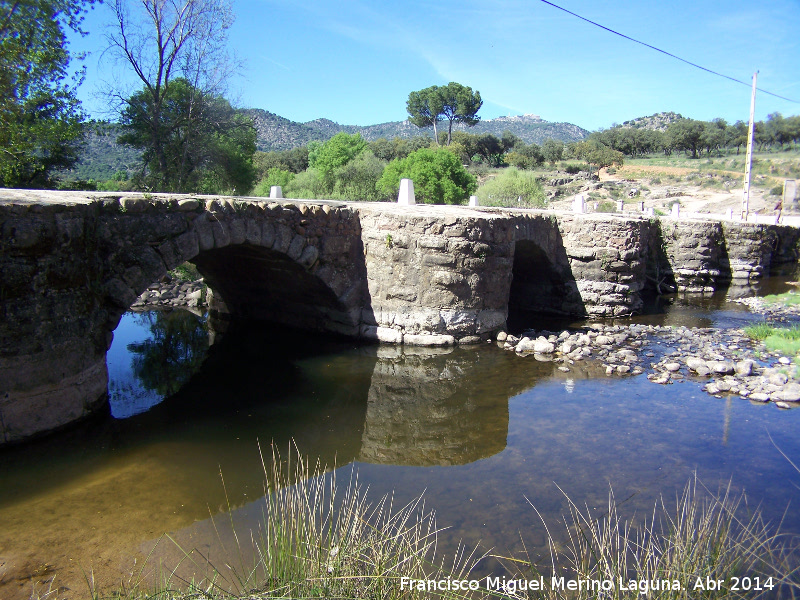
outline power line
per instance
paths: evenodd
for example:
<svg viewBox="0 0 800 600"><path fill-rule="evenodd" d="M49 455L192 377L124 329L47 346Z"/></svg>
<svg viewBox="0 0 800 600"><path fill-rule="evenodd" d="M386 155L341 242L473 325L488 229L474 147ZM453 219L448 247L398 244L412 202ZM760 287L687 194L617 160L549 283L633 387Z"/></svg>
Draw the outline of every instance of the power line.
<svg viewBox="0 0 800 600"><path fill-rule="evenodd" d="M743 85L750 87L751 83L746 82L712 70L682 58L656 47L641 41L635 39L593 21L546 0L540 0L544 3L591 24L623 38L641 45L702 70L707 72ZM757 88L760 92L794 103L800 103L796 100L793 100L765 90Z"/></svg>

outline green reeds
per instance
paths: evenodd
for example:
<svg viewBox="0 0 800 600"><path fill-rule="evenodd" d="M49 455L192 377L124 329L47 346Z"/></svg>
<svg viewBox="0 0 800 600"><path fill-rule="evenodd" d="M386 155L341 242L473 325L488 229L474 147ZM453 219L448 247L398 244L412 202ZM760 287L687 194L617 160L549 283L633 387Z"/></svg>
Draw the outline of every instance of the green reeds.
<svg viewBox="0 0 800 600"><path fill-rule="evenodd" d="M733 495L729 487L716 496L699 489L697 479L689 483L673 505L661 499L648 519L637 527L619 515L614 497L610 494L607 513L601 518L593 517L588 506L583 509L569 499L570 513L566 543L557 545L548 531L550 562L544 569L533 562L497 557L513 565L508 571L519 580L537 578L545 573L546 590L510 596L517 598L540 598L549 600L628 599L669 600L711 598L794 598L800 596L800 559L796 538L776 536L758 509L750 510L744 496ZM559 577L585 583L574 591L558 589ZM725 583L710 589L710 581Z"/></svg>

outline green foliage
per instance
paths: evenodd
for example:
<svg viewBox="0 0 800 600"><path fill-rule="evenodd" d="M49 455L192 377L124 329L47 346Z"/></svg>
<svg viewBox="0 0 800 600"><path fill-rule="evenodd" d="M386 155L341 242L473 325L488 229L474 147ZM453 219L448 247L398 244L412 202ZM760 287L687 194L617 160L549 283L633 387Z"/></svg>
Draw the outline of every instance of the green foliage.
<svg viewBox="0 0 800 600"><path fill-rule="evenodd" d="M370 149L375 156L380 159L388 162L395 159L401 159L406 157L411 153L421 148L428 148L434 145L433 139L427 136L417 136L410 138L395 137L391 140L384 138L380 138L372 142L368 143Z"/></svg>
<svg viewBox="0 0 800 600"><path fill-rule="evenodd" d="M323 177L329 177L335 169L342 167L368 148L367 144L358 133L351 135L343 132L337 134L324 143L314 142L309 143L309 166L320 172Z"/></svg>
<svg viewBox="0 0 800 600"><path fill-rule="evenodd" d="M520 142L514 146L514 151L509 153L506 157L506 161L510 164L521 169L533 169L540 166L546 161L541 147L534 143L527 145Z"/></svg>
<svg viewBox="0 0 800 600"><path fill-rule="evenodd" d="M87 7L93 5L93 0L29 0L25 2L3 2L0 6L0 186L15 187L48 186L52 184L51 172L59 168L69 167L77 161L80 142L83 136L83 114L74 90L82 77L76 75L73 87L66 83L70 58L64 29L69 28L78 33L83 33L79 26Z"/></svg>
<svg viewBox="0 0 800 600"><path fill-rule="evenodd" d="M546 206L546 198L541 185L533 173L520 170L514 167L509 167L493 178L489 180L478 188L477 193L481 205L492 206L502 206L536 208L542 208Z"/></svg>
<svg viewBox="0 0 800 600"><path fill-rule="evenodd" d="M438 135L436 131L436 124L440 121L443 110L442 101L438 91L438 86L432 86L419 91L410 92L407 102L407 111L410 117L408 121L420 128L432 126L434 129L434 136L438 141Z"/></svg>
<svg viewBox="0 0 800 600"><path fill-rule="evenodd" d="M256 172L256 176L259 181L266 177L269 171L275 168L293 173L299 173L304 171L309 167L308 153L309 155L308 147L302 146L290 150L270 152L256 152L253 158L253 162Z"/></svg>
<svg viewBox="0 0 800 600"><path fill-rule="evenodd" d="M476 178L466 171L457 156L446 149L437 149L423 148L412 153L404 159L392 161L386 168L377 185L378 191L390 197L396 196L399 190L400 179L407 178L413 180L417 201L434 204L462 204L477 188Z"/></svg>
<svg viewBox="0 0 800 600"><path fill-rule="evenodd" d="M284 190L296 175L292 172L272 167L267 174L256 186L250 194L254 196L265 197L269 196L270 192L272 186L280 186Z"/></svg>
<svg viewBox="0 0 800 600"><path fill-rule="evenodd" d="M473 92L471 88L451 81L447 86L432 86L419 91L410 93L407 103L407 110L410 116L409 121L420 127L433 126L436 138L436 123L444 119L448 120L448 129L447 146L452 142L452 128L454 123L461 123L471 127L481 121L477 114L482 105L482 100L478 91Z"/></svg>
<svg viewBox="0 0 800 600"><path fill-rule="evenodd" d="M391 200L390 196L384 191L379 191L377 185L388 163L376 157L370 150L360 154L345 165L334 170L334 186L331 198L354 201L380 201Z"/></svg>
<svg viewBox="0 0 800 600"><path fill-rule="evenodd" d="M581 159L598 168L598 169L614 165L619 166L623 166L624 158L622 153L613 149L594 139L590 139L585 141L575 143L572 149L572 153L575 158Z"/></svg>
<svg viewBox="0 0 800 600"><path fill-rule="evenodd" d="M234 193L243 194L249 192L256 177L252 159L255 149L256 132L250 120L232 108L229 102L220 96L204 93L183 79L174 79L158 100L148 87L130 97L123 112L124 133L118 141L142 150L142 168L137 178L138 184L145 189L158 191L218 193L233 189Z"/></svg>
<svg viewBox="0 0 800 600"><path fill-rule="evenodd" d="M542 152L544 159L554 166L557 161L562 159L564 152L564 144L559 140L547 139L542 146Z"/></svg>
<svg viewBox="0 0 800 600"><path fill-rule="evenodd" d="M617 212L616 202L606 200L599 202L595 212L604 213L613 213Z"/></svg>
<svg viewBox="0 0 800 600"><path fill-rule="evenodd" d="M283 190L285 198L300 199L323 199L330 194L328 186L318 170L309 167L309 169L296 175L287 185Z"/></svg>

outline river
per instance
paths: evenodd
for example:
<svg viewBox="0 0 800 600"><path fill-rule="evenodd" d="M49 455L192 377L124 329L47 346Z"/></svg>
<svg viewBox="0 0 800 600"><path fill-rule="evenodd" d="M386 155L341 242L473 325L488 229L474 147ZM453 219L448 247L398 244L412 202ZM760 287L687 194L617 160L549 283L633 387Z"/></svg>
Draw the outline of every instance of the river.
<svg viewBox="0 0 800 600"><path fill-rule="evenodd" d="M545 551L545 532L536 510L553 530L562 527L569 498L601 515L611 490L627 514L647 514L661 495L671 501L695 476L712 492L729 485L789 531L800 531L800 475L778 451L800 463L800 411L706 395L696 380L660 387L643 376L611 377L588 364L564 374L552 364L521 357L492 345L446 349L367 346L253 324L210 335L206 317L182 311L125 314L109 354L111 414L34 442L0 451L0 597L12 600L57 587L84 596L92 579L99 588L121 585L165 532L185 548L197 548L223 562L223 541L214 523L231 511L239 524L257 526L264 479L258 445L269 455L271 443L285 455L294 443L301 454L319 460L347 480L354 469L373 498L393 492L400 503L424 493L426 507L436 511L442 552L451 552L459 541L504 553L519 551L521 538L534 553ZM693 302L673 297L636 321L674 325L736 327L759 318L718 295ZM174 547L155 552L164 561L175 560Z"/></svg>

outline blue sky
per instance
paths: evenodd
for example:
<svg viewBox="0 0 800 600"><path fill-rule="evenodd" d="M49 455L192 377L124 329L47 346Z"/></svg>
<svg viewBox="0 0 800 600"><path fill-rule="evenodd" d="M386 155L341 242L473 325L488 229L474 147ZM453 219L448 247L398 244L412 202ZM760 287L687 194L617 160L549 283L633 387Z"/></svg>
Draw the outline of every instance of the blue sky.
<svg viewBox="0 0 800 600"><path fill-rule="evenodd" d="M585 23L538 0L408 0L400 2L352 0L234 0L235 21L228 43L245 64L240 76L230 82L230 98L241 107L261 108L299 122L325 117L342 124L366 125L406 119L405 103L409 92L455 80L480 92L485 104L479 113L484 119L505 115L536 114L549 121L567 121L593 131L637 117L670 110L695 119L724 118L732 122L749 118L750 88L697 69ZM596 22L708 68L747 82L759 69L758 87L800 101L800 0L772 0L760 3L736 0L555 0L556 4ZM110 8L100 5L85 20L88 37L72 41L71 50L88 50L87 77L79 94L91 116L102 117L105 104L98 94L101 81L125 77L107 58L101 59L104 24L109 22ZM764 119L768 113L800 114L800 105L759 93L756 105L756 119Z"/></svg>

